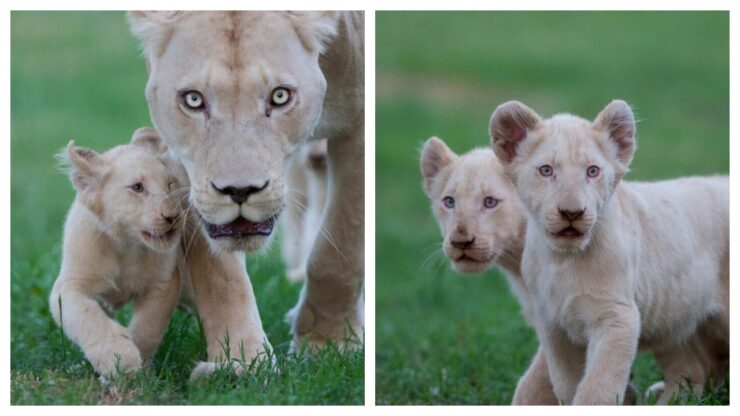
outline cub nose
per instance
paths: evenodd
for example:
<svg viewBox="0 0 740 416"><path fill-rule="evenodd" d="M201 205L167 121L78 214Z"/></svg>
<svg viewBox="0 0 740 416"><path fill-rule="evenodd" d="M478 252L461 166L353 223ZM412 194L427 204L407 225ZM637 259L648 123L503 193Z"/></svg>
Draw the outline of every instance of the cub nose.
<svg viewBox="0 0 740 416"><path fill-rule="evenodd" d="M169 214L161 214L162 218L170 225L174 223L177 218L177 215L171 214L167 213Z"/></svg>
<svg viewBox="0 0 740 416"><path fill-rule="evenodd" d="M580 219L584 214L585 210L582 210L574 211L558 209L559 212L562 218L570 221L574 221Z"/></svg>
<svg viewBox="0 0 740 416"><path fill-rule="evenodd" d="M453 240L451 241L451 245L456 248L464 250L471 246L475 241L475 240L474 236L472 239L466 240Z"/></svg>
<svg viewBox="0 0 740 416"><path fill-rule="evenodd" d="M224 195L229 196L236 204L241 204L247 201L250 195L257 193L265 189L269 183L269 179L261 186L255 186L239 187L229 186L221 188L217 187L212 181L211 183L212 187L218 192Z"/></svg>

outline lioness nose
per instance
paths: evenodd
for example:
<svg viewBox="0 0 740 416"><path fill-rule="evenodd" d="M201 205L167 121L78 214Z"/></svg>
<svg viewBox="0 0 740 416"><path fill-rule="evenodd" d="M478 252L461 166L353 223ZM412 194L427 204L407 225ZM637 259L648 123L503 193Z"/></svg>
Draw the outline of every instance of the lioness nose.
<svg viewBox="0 0 740 416"><path fill-rule="evenodd" d="M580 219L583 215L585 211L585 210L572 211L559 209L560 210L558 210L562 218L570 221L574 221Z"/></svg>
<svg viewBox="0 0 740 416"><path fill-rule="evenodd" d="M451 245L459 249L465 249L469 247L475 242L475 238L471 238L473 239L465 240L455 240L451 241Z"/></svg>
<svg viewBox="0 0 740 416"><path fill-rule="evenodd" d="M229 186L222 188L218 188L212 181L211 184L214 189L220 193L229 196L236 204L241 204L247 201L250 195L257 193L265 189L269 183L269 179L261 186L255 186L239 187Z"/></svg>

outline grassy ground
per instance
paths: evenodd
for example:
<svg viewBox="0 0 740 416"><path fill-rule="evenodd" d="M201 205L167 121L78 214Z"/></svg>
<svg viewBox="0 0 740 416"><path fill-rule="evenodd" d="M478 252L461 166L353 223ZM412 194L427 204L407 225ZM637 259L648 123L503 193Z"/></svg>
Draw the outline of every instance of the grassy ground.
<svg viewBox="0 0 740 416"><path fill-rule="evenodd" d="M296 301L300 287L286 283L277 245L265 256L250 258L248 263L265 330L275 349L280 372L259 368L252 374L238 379L226 371L200 383L188 383L188 376L196 361L206 358L205 344L196 318L177 311L150 370L131 378L122 378L101 384L77 347L64 338L49 314L47 297L59 269L61 232L64 216L73 198L71 183L56 170L52 154L73 138L80 144L100 150L128 141L134 129L150 123L144 95L145 66L128 31L123 13L12 13L11 67L12 132L11 245L11 403L16 404L84 404L107 403L144 404L362 404L364 399L364 351L342 354L330 349L315 357L288 354L289 329L282 319L284 314ZM131 311L124 310L119 317L125 320Z"/></svg>
<svg viewBox="0 0 740 416"><path fill-rule="evenodd" d="M421 187L418 159L421 143L432 134L445 139L458 153L486 144L489 115L499 103L518 98L545 116L566 111L592 118L613 98L624 98L635 107L638 118L638 150L628 179L658 179L694 174L728 173L729 169L729 20L728 13L387 13L376 15L377 99L376 141L377 181L376 313L377 325L377 402L385 404L416 403L509 403L518 378L527 366L538 345L533 332L525 323L503 277L494 271L473 277L458 275L434 255L442 240ZM642 353L634 365L634 381L640 391L662 378L651 356ZM689 403L724 404L730 402L727 383L716 393L688 399Z"/></svg>

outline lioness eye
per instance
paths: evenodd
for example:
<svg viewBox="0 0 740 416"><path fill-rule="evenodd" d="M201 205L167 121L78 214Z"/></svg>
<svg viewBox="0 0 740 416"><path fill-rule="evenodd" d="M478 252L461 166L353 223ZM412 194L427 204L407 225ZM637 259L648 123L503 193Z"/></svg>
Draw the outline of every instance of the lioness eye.
<svg viewBox="0 0 740 416"><path fill-rule="evenodd" d="M539 169L540 174L545 177L548 177L552 175L553 173L553 168L549 165L542 165Z"/></svg>
<svg viewBox="0 0 740 416"><path fill-rule="evenodd" d="M204 106L204 100L202 94L196 91L188 91L183 94L183 98L185 105L191 109L196 110L202 109Z"/></svg>
<svg viewBox="0 0 740 416"><path fill-rule="evenodd" d="M290 91L286 88L282 87L278 87L272 91L271 100L271 105L278 107L285 105L290 99L291 95Z"/></svg>
<svg viewBox="0 0 740 416"><path fill-rule="evenodd" d="M484 206L487 208L493 208L498 204L498 200L493 197L489 196L484 199Z"/></svg>
<svg viewBox="0 0 740 416"><path fill-rule="evenodd" d="M448 196L443 199L443 203L445 207L451 209L455 207L455 199L452 197Z"/></svg>
<svg viewBox="0 0 740 416"><path fill-rule="evenodd" d="M587 168L587 176L593 178L598 176L600 172L600 168L594 165L592 165Z"/></svg>
<svg viewBox="0 0 740 416"><path fill-rule="evenodd" d="M138 182L128 187L132 190L137 193L140 193L144 191L144 187L142 183Z"/></svg>

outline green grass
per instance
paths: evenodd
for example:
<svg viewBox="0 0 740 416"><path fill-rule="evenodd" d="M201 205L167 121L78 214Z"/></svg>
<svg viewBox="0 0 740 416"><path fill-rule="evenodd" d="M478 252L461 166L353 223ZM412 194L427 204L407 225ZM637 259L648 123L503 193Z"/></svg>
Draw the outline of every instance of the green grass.
<svg viewBox="0 0 740 416"><path fill-rule="evenodd" d="M376 135L376 207L378 214L376 221L376 386L378 404L457 404L462 403L509 404L517 381L537 348L536 336L521 317L518 305L501 273L493 271L477 276L462 276L451 271L446 261L433 253L441 247L441 237L421 187L418 158L422 142L434 134L445 139L457 153L488 144L487 127L492 110L502 102L517 98L547 117L558 112L571 112L591 119L613 98L623 98L634 106L638 119L638 151L627 179L657 179L696 174L728 173L729 165L729 13L640 13L382 12L376 16ZM651 355L641 352L634 366L634 381L640 392L662 377ZM715 393L685 399L685 403L728 404L728 382Z"/></svg>
<svg viewBox="0 0 740 416"><path fill-rule="evenodd" d="M205 343L196 318L178 310L151 367L143 373L101 384L77 347L63 337L50 315L47 302L48 294L59 270L62 229L65 214L74 196L69 180L56 169L53 154L73 138L81 145L103 150L129 140L134 129L150 124L144 93L146 70L134 39L129 35L123 13L43 13L13 12L11 18L11 159L11 404L84 404L107 403L144 404L362 404L364 400L364 351L341 353L332 347L314 357L288 354L289 328L282 316L296 301L301 287L287 283L276 242L267 254L249 257L248 264L265 331L275 350L278 372L261 366L250 374L238 378L224 370L205 381L190 383L188 377L196 361L206 359ZM131 314L129 309L118 315L124 321Z"/></svg>

